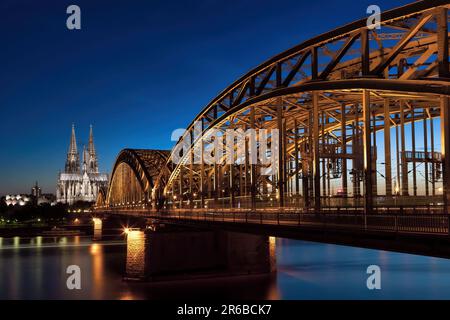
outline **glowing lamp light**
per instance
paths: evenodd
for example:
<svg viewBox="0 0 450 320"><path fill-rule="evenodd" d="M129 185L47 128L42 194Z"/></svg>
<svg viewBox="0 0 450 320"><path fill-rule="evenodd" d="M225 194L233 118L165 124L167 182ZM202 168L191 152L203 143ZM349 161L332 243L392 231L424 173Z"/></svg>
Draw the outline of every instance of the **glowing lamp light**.
<svg viewBox="0 0 450 320"><path fill-rule="evenodd" d="M97 255L99 253L101 248L100 248L99 244L95 243L96 244L92 244L90 248L90 253L93 255Z"/></svg>

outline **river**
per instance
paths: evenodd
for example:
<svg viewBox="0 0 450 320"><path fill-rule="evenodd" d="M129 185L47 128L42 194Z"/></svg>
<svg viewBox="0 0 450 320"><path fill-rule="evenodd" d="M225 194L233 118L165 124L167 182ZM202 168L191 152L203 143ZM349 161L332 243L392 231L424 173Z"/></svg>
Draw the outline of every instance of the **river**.
<svg viewBox="0 0 450 320"><path fill-rule="evenodd" d="M125 240L119 238L94 243L90 237L75 236L71 237L45 238L41 237L21 238L0 238L0 299L187 299L274 299L450 299L450 260L430 257L285 239L276 239L276 261L277 272L271 276L264 275L229 277L195 280L162 282L156 283L123 281L127 253ZM81 272L81 290L68 290L66 284L68 275L65 269L70 265L79 265ZM378 265L381 271L381 290L368 290L366 283L368 276L367 267L371 265Z"/></svg>

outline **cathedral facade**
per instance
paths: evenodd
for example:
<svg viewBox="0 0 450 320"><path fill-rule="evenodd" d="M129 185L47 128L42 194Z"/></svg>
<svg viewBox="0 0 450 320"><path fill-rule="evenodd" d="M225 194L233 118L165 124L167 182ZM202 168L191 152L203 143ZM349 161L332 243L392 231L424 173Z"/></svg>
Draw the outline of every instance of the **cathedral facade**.
<svg viewBox="0 0 450 320"><path fill-rule="evenodd" d="M94 202L97 198L98 193L101 188L106 188L108 184L108 175L99 172L97 157L94 144L92 125L90 129L88 148L83 147L82 157L81 162L77 146L74 124L73 124L69 149L66 160L64 172L59 173L56 192L57 202L65 203L70 205L78 201Z"/></svg>

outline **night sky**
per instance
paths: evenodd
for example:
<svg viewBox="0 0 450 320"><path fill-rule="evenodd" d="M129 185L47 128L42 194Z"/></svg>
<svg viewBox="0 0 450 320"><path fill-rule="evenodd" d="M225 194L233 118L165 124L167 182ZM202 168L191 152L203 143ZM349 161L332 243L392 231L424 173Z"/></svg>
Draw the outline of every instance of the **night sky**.
<svg viewBox="0 0 450 320"><path fill-rule="evenodd" d="M90 123L93 127L101 171L110 172L116 156L123 147L169 149L174 145L169 136L174 129L185 127L215 95L246 72L276 54L319 34L366 16L367 6L377 3L384 11L411 2L411 0L357 0L318 0L312 1L294 0L185 0L181 1L137 0L52 0L0 0L1 69L0 74L0 105L1 115L0 135L0 195L11 193L27 193L36 179L41 184L44 192L55 192L58 171L63 170L70 137L71 124L75 124L79 148L87 143ZM81 7L82 30L69 31L66 27L66 9L72 3Z"/></svg>

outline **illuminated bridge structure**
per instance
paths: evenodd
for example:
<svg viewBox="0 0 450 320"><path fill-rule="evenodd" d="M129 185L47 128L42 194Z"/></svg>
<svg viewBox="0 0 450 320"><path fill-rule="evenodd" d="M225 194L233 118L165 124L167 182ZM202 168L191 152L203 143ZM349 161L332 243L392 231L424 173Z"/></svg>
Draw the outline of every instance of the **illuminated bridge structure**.
<svg viewBox="0 0 450 320"><path fill-rule="evenodd" d="M221 92L196 116L172 151L125 150L121 152L114 167L109 189L101 193L96 208L97 212L123 213L158 218L232 223L273 224L291 226L328 226L419 233L448 234L450 187L450 137L449 4L448 0L423 0L381 14L381 29L370 29L365 18L318 36L275 56L244 75ZM278 156L276 168L266 175L267 164L250 162L248 154L253 147L262 152L262 144L251 145L248 135L239 146L235 138L223 141L226 150L244 149L244 157L227 164L225 155L216 153L213 147L220 140L209 135L217 129L224 137L229 130L278 129L279 136L268 135L268 145L276 144L278 148L270 156ZM196 150L209 150L218 161L212 164L198 161ZM180 148L189 136L192 140L186 151ZM199 122L202 135L195 137L194 130Z"/></svg>

